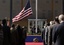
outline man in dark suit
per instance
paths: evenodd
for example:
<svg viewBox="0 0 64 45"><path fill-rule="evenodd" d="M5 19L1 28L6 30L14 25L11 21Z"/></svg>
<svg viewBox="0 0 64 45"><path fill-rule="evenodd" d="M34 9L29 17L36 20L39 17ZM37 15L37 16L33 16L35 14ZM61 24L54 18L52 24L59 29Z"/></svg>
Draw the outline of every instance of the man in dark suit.
<svg viewBox="0 0 64 45"><path fill-rule="evenodd" d="M62 13L59 17L60 24L59 24L58 28L57 28L55 33L54 36L54 41L55 45L64 45L64 15Z"/></svg>
<svg viewBox="0 0 64 45"><path fill-rule="evenodd" d="M7 26L7 22L6 19L3 19L2 22L3 27L2 25L3 35L3 45L10 45L10 27Z"/></svg>
<svg viewBox="0 0 64 45"><path fill-rule="evenodd" d="M59 21L58 17L55 17L54 22L53 28L52 31L52 45L54 45L54 39L53 38L57 28L60 22Z"/></svg>

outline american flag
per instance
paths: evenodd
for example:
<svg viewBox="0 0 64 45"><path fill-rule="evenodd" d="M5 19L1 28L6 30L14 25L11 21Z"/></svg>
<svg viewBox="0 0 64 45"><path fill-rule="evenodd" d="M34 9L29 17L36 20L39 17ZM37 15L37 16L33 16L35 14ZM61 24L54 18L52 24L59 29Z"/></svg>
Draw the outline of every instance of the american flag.
<svg viewBox="0 0 64 45"><path fill-rule="evenodd" d="M20 20L32 14L32 10L30 5L30 1L28 0L27 4L26 5L19 14L15 16L12 20L12 22L15 22Z"/></svg>

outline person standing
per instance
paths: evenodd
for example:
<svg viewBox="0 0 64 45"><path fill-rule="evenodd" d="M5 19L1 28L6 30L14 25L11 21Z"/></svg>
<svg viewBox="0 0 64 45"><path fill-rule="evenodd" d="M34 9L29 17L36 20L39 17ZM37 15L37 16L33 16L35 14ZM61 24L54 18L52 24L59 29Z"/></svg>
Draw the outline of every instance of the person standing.
<svg viewBox="0 0 64 45"><path fill-rule="evenodd" d="M0 26L0 45L3 45L3 33L1 23Z"/></svg>
<svg viewBox="0 0 64 45"><path fill-rule="evenodd" d="M50 21L50 29L48 33L49 33L48 41L48 45L52 45L52 32L54 24L54 21Z"/></svg>
<svg viewBox="0 0 64 45"><path fill-rule="evenodd" d="M16 29L15 30L15 25L13 23L10 29L11 33L11 44L14 45L18 45L18 33Z"/></svg>
<svg viewBox="0 0 64 45"><path fill-rule="evenodd" d="M64 45L64 15L62 13L60 16L59 14L59 19L60 23L56 30L55 34L54 35L54 44L57 45Z"/></svg>
<svg viewBox="0 0 64 45"><path fill-rule="evenodd" d="M23 35L23 31L21 27L19 26L21 25L17 25L16 28L16 29L18 33L18 45L22 45L23 44L22 41L23 43L22 39L24 38L21 38L25 35Z"/></svg>
<svg viewBox="0 0 64 45"><path fill-rule="evenodd" d="M22 28L23 31L21 32L23 32L22 35L23 33L22 40L23 45L25 45L25 41L27 34L27 29L24 25Z"/></svg>
<svg viewBox="0 0 64 45"><path fill-rule="evenodd" d="M2 24L3 36L3 45L10 45L10 28L11 27L7 26L7 22L6 19L4 19L2 20Z"/></svg>
<svg viewBox="0 0 64 45"><path fill-rule="evenodd" d="M45 45L49 44L48 43L48 24L49 23L45 24L44 31L45 29Z"/></svg>
<svg viewBox="0 0 64 45"><path fill-rule="evenodd" d="M58 17L55 17L54 22L53 28L52 31L52 45L54 45L54 39L53 38L57 28L60 23Z"/></svg>
<svg viewBox="0 0 64 45"><path fill-rule="evenodd" d="M43 25L41 32L41 37L44 43L45 37L45 32L44 27Z"/></svg>

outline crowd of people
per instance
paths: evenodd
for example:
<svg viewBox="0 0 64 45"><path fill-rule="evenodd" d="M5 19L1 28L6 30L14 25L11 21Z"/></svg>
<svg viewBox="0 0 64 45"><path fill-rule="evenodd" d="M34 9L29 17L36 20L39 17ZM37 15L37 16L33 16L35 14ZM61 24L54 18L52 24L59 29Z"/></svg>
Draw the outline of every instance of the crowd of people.
<svg viewBox="0 0 64 45"><path fill-rule="evenodd" d="M17 24L17 25L12 24L12 26L11 27L7 26L7 21L8 20L4 19L2 20L2 24L0 24L0 45L25 45L26 33L26 29L27 31L26 27L23 26L22 28L21 26Z"/></svg>
<svg viewBox="0 0 64 45"><path fill-rule="evenodd" d="M55 17L53 21L49 21L51 22L45 24L44 26L44 30L42 32L42 38L44 41L44 45L64 45L64 15L63 14L59 14L61 15Z"/></svg>
<svg viewBox="0 0 64 45"><path fill-rule="evenodd" d="M64 45L64 15L63 14L59 14L61 15L55 17L53 21L51 21L48 23L44 24L44 27L42 33L42 38L44 42L44 45ZM7 26L7 20L5 19L3 19L1 24L0 25L0 45L25 45L25 41L26 37L27 28L23 26L22 28L21 26L17 24L17 25L12 24L12 26L11 27ZM38 39L35 38L33 41L36 42L38 42Z"/></svg>

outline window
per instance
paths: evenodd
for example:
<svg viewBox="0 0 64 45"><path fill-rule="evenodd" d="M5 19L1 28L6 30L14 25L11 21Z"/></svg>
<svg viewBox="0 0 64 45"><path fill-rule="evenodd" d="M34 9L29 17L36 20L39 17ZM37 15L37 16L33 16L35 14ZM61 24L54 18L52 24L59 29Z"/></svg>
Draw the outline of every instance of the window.
<svg viewBox="0 0 64 45"><path fill-rule="evenodd" d="M28 19L28 34L31 35L35 35L36 33L36 19ZM44 22L46 22L46 19L38 19L37 22L37 35L41 35L42 27L43 29Z"/></svg>

